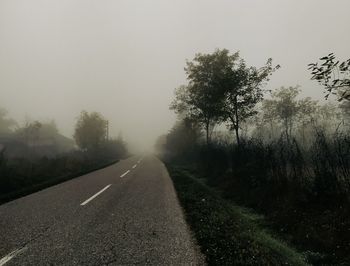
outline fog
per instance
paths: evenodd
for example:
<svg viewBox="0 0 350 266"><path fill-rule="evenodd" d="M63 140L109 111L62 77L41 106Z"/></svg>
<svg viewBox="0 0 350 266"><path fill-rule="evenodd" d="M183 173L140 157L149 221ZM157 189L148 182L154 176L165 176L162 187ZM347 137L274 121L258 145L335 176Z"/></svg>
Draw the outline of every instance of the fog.
<svg viewBox="0 0 350 266"><path fill-rule="evenodd" d="M177 118L169 108L174 89L185 82L184 66L187 59L192 59L197 52L212 52L217 48L226 48L233 52L239 50L249 65L262 66L270 56L281 68L273 76L267 87L273 89L282 86L301 85L305 96L323 99L322 90L316 82L310 80L307 64L333 51L340 60L349 58L350 37L349 33L350 17L350 1L328 1L312 0L306 1L249 1L245 0L235 1L191 1L187 0L167 1L163 0L151 1L109 1L35 0L29 1L1 0L0 7L0 107L8 109L9 115L21 123L26 116L41 120L55 119L59 130L68 137L72 136L77 116L83 110L99 112L109 120L111 135L117 136L120 132L134 150L150 149L159 135L167 132Z"/></svg>

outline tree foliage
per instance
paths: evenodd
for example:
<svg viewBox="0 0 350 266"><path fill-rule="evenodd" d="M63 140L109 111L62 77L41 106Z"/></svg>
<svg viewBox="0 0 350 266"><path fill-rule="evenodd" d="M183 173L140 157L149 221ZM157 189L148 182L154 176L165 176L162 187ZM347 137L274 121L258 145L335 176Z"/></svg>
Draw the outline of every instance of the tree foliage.
<svg viewBox="0 0 350 266"><path fill-rule="evenodd" d="M215 125L220 122L227 122L230 129L235 131L237 141L239 144L239 131L241 123L256 113L254 109L257 103L261 101L263 96L263 86L270 76L279 66L273 67L271 58L268 60L265 66L261 68L247 67L244 60L241 59L238 52L232 54L226 49L218 50L211 54L197 54L193 61L189 61L185 69L187 76L189 82L187 86L180 86L175 92L175 98L170 107L172 109L182 117L187 117L197 122L205 129L207 144L209 144L212 130Z"/></svg>
<svg viewBox="0 0 350 266"><path fill-rule="evenodd" d="M96 112L89 113L83 110L80 115L76 124L74 136L75 141L80 148L84 150L91 151L98 149L106 138L107 122L102 115Z"/></svg>
<svg viewBox="0 0 350 266"><path fill-rule="evenodd" d="M206 130L206 140L209 144L213 127L222 119L222 105L224 100L225 80L228 76L232 61L227 49L222 50L217 50L211 54L204 54L198 53L192 61L187 61L185 70L187 75L188 82L188 86L180 86L175 92L175 98L170 107L173 110L181 116L198 122Z"/></svg>
<svg viewBox="0 0 350 266"><path fill-rule="evenodd" d="M327 99L331 94L336 95L339 99L339 101L345 100L350 101L350 59L342 62L336 59L334 54L331 53L326 56L320 58L320 62L313 63L309 64L309 68L311 71L312 79L316 80L325 87L326 91L325 99Z"/></svg>
<svg viewBox="0 0 350 266"><path fill-rule="evenodd" d="M287 140L289 142L293 134L293 130L296 124L300 124L302 135L304 135L303 129L309 124L315 123L316 116L316 112L318 109L318 102L313 100L309 97L301 99L297 99L298 95L299 97L300 90L298 86L294 87L282 87L276 90L271 93L271 99L267 99L263 101L262 110L265 121L270 120L279 122L282 126L284 134Z"/></svg>
<svg viewBox="0 0 350 266"><path fill-rule="evenodd" d="M237 53L231 57L229 76L226 80L227 83L225 87L225 99L223 107L224 119L228 124L230 129L235 131L237 144L240 144L239 131L243 122L257 113L255 107L263 98L263 87L271 74L277 69L279 68L279 65L273 67L271 58L267 61L266 65L260 68L252 67L247 67L245 61L239 58L239 54Z"/></svg>

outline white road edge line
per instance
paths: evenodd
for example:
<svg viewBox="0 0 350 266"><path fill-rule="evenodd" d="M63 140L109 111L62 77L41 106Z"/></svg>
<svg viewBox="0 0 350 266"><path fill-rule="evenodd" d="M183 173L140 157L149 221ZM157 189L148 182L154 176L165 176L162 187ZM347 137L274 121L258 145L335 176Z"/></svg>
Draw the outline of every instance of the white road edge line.
<svg viewBox="0 0 350 266"><path fill-rule="evenodd" d="M79 205L83 206L85 205L92 200L102 193L112 185L110 184L108 185L98 192L88 199Z"/></svg>
<svg viewBox="0 0 350 266"><path fill-rule="evenodd" d="M128 171L127 171L119 177L121 177L121 178L127 175L130 171L129 169Z"/></svg>
<svg viewBox="0 0 350 266"><path fill-rule="evenodd" d="M0 266L3 266L4 265L16 256L20 254L26 250L28 248L26 247L22 247L24 248L17 249L13 251L4 257L0 260Z"/></svg>
<svg viewBox="0 0 350 266"><path fill-rule="evenodd" d="M131 168L135 169L137 166L137 164L136 164Z"/></svg>

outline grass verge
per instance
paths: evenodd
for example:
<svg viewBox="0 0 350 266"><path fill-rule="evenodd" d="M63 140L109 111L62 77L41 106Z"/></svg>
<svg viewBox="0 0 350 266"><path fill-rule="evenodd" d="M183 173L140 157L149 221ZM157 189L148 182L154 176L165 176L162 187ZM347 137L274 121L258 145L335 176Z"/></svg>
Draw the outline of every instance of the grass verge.
<svg viewBox="0 0 350 266"><path fill-rule="evenodd" d="M272 236L264 227L264 221L263 217L223 199L219 193L207 186L183 168L172 165L167 165L169 173L172 179L187 220L201 248L202 253L205 255L208 265L308 265L305 261L304 256L288 245L284 242Z"/></svg>

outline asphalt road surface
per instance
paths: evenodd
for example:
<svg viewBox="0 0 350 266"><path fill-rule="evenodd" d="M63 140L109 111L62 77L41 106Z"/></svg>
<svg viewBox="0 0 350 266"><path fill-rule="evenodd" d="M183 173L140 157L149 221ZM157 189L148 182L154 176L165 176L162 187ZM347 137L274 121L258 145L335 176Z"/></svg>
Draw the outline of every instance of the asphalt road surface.
<svg viewBox="0 0 350 266"><path fill-rule="evenodd" d="M133 157L108 167L46 189L0 206L0 266L6 265L203 265L203 258L188 229L171 180L164 165L155 157L149 156L144 158Z"/></svg>

